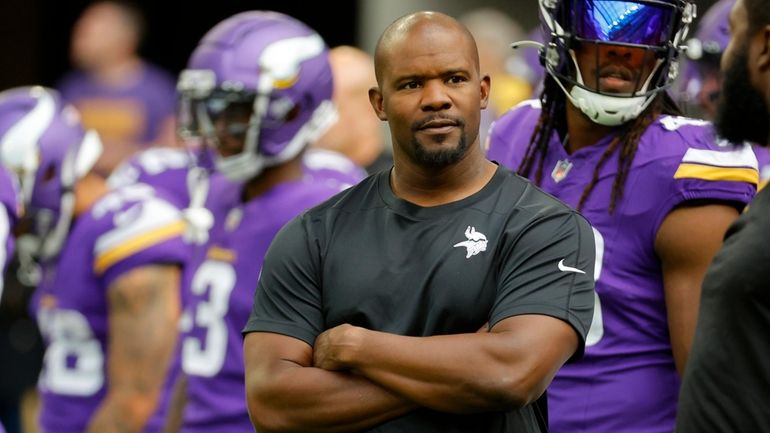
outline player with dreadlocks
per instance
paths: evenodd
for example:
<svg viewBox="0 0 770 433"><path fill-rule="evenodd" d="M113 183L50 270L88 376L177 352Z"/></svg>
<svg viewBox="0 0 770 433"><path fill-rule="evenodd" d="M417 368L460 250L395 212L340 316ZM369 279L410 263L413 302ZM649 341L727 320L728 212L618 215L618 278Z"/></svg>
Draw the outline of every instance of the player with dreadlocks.
<svg viewBox="0 0 770 433"><path fill-rule="evenodd" d="M535 181L542 189L581 211L593 226L596 240L596 298L593 322L587 338L584 359L563 366L548 391L548 409L552 432L673 432L680 375L684 369L695 326L702 278L728 227L757 189L756 157L748 146L723 149L717 146L710 123L682 117L666 90L677 74L680 50L696 11L693 3L682 0L539 0L546 45L541 48L541 60L547 73L540 100L526 101L505 114L493 125L487 145L488 157ZM554 257L554 266L567 273L570 269Z"/></svg>

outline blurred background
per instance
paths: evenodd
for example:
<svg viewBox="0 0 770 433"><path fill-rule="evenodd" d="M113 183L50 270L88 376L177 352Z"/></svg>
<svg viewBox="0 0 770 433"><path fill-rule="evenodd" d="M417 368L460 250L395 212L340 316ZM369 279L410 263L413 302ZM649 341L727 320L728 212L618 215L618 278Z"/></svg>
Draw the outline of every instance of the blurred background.
<svg viewBox="0 0 770 433"><path fill-rule="evenodd" d="M395 18L416 10L435 10L458 16L471 9L493 7L510 15L527 31L534 27L537 21L537 2L532 0L339 0L332 2L280 1L266 0L254 1L232 0L213 2L206 8L196 7L187 2L138 0L133 2L144 11L147 22L147 34L140 50L145 58L176 73L183 68L189 54L205 31L219 21L237 12L252 9L272 9L292 15L313 27L325 38L330 46L345 44L356 45L371 52L380 32ZM73 24L90 2L81 0L56 1L52 0L3 0L0 4L0 52L6 56L0 71L0 88L33 83L37 84L52 85L70 68L69 55L69 38ZM701 12L715 2L711 0L698 0L696 4ZM335 19L323 18L331 14Z"/></svg>
<svg viewBox="0 0 770 433"><path fill-rule="evenodd" d="M368 51L372 49L380 32L396 17L415 10L429 9L458 14L467 9L491 5L510 10L510 2L475 0L413 1L401 0L340 0L333 2L277 1L269 0L253 1L231 0L208 3L209 7L196 7L187 2L139 0L132 2L144 11L148 31L140 49L144 58L174 73L181 70L201 36L217 22L237 12L252 9L266 9L280 11L298 18L317 30L331 46L343 44L356 45ZM71 29L81 13L92 2L80 0L57 1L49 0L3 0L0 4L0 51L6 55L4 64L0 71L0 88L33 83L52 86L70 69L69 50ZM529 27L536 19L535 2L522 2L515 11ZM324 19L331 14L334 19Z"/></svg>

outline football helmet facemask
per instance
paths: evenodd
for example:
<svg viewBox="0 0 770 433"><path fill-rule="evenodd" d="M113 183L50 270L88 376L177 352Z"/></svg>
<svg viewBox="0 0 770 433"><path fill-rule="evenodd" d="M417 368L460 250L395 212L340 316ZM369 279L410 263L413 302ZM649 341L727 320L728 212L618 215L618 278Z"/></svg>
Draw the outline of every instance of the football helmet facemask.
<svg viewBox="0 0 770 433"><path fill-rule="evenodd" d="M694 3L682 0L644 0L626 1L604 0L539 0L541 20L545 31L547 44L543 51L545 70L552 76L571 102L596 123L608 126L620 125L639 116L659 93L668 87L678 74L678 59L690 25L697 13ZM600 53L614 47L643 51L643 64L652 64L651 73L644 79L641 68L635 72L635 90L629 93L622 93L602 91L599 84L601 62ZM576 50L590 50L595 53L596 79L594 83L586 83L580 71L576 54Z"/></svg>

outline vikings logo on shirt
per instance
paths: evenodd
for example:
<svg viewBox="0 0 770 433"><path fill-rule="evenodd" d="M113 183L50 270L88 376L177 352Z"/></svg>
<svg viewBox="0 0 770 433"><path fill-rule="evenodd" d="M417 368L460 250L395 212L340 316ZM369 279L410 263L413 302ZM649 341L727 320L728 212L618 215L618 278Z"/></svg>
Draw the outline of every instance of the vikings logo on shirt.
<svg viewBox="0 0 770 433"><path fill-rule="evenodd" d="M468 240L455 244L454 247L459 247L464 246L467 250L466 258L469 258L480 253L481 252L486 251L488 240L484 234L475 230L475 227L468 226L465 232L465 235Z"/></svg>

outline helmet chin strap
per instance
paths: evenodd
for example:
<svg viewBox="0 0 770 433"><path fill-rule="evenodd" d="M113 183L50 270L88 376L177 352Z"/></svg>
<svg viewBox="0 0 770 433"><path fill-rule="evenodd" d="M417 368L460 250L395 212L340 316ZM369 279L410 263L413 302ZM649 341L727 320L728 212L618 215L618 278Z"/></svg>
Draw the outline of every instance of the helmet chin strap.
<svg viewBox="0 0 770 433"><path fill-rule="evenodd" d="M194 245L203 245L209 240L209 231L213 225L214 219L213 215L210 210L205 207L205 203L209 189L209 178L207 170L198 166L194 166L188 171L186 181L191 203L182 211L184 220L188 224L184 236L184 240L188 243Z"/></svg>
<svg viewBox="0 0 770 433"><path fill-rule="evenodd" d="M606 126L617 126L636 118L647 108L654 98L653 96L628 97L624 98L598 94L576 85L568 92L560 85L570 101L586 115L589 119L595 123Z"/></svg>
<svg viewBox="0 0 770 433"><path fill-rule="evenodd" d="M617 126L637 118L653 101L657 93L650 94L645 96L614 96L602 94L586 89L574 52L570 49L570 56L576 69L576 80L579 85L573 85L569 92L554 72L551 65L546 65L553 78L573 105L580 109L589 119L595 123L606 126ZM644 93L662 62L658 60L639 92Z"/></svg>
<svg viewBox="0 0 770 433"><path fill-rule="evenodd" d="M259 174L265 168L264 159L259 157L256 153L248 153L244 152L228 157L217 157L215 163L216 171L222 174L228 179L234 182L246 182Z"/></svg>

